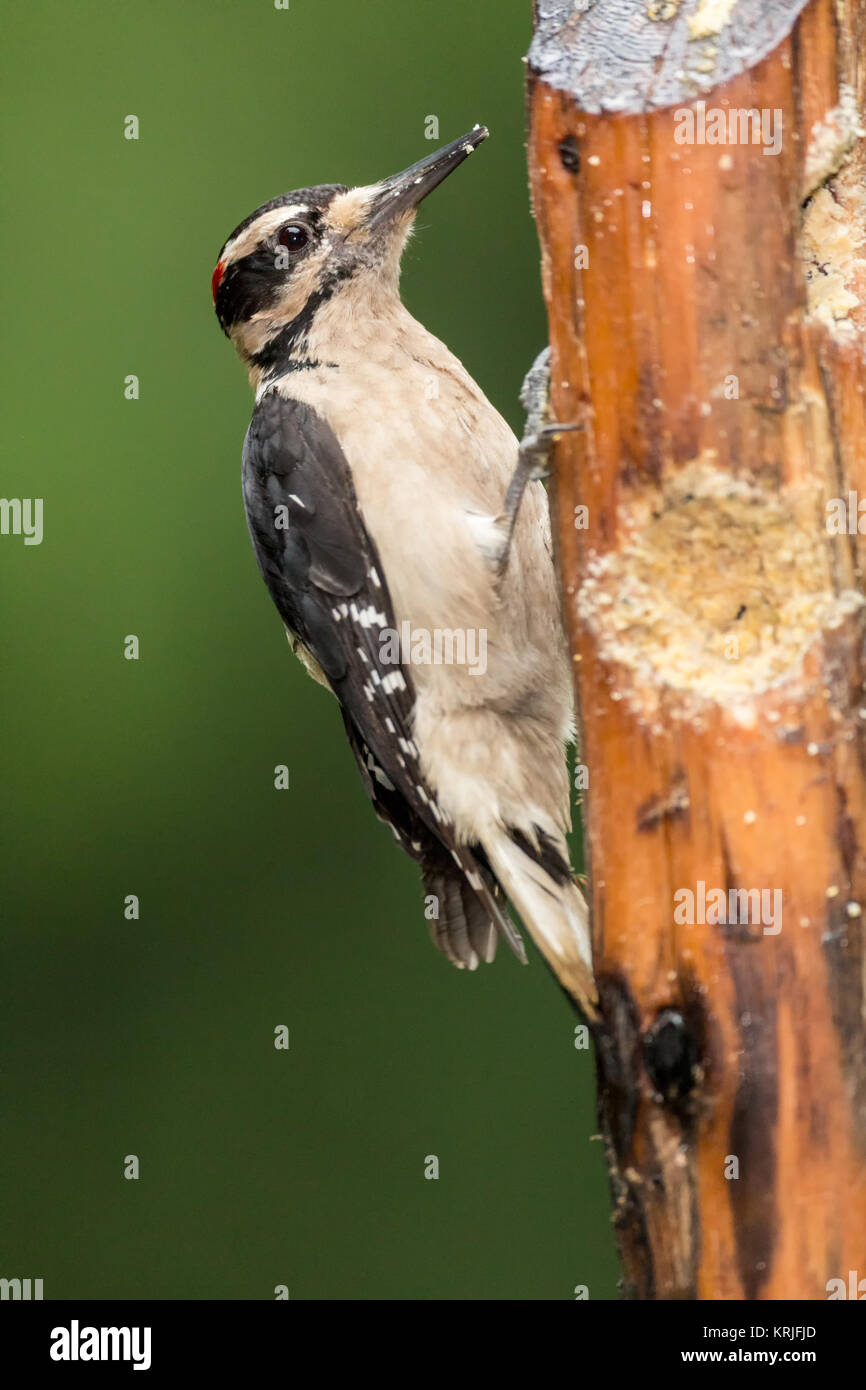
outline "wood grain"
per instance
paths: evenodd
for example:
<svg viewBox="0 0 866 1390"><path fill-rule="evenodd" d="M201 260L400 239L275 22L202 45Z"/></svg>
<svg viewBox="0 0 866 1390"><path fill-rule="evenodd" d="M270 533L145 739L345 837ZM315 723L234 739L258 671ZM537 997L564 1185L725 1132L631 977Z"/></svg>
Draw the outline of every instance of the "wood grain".
<svg viewBox="0 0 866 1390"><path fill-rule="evenodd" d="M603 1019L596 1036L600 1099L627 1295L646 1298L825 1299L828 1280L866 1272L866 1033L864 1027L866 856L863 534L830 534L826 504L852 492L866 499L866 233L863 120L866 4L810 0L768 53L685 105L780 114L779 153L752 143L680 143L682 107L584 100L530 65L530 171L550 326L553 417L586 426L558 442L553 494L558 547L589 781L585 810L595 961ZM781 906L781 920L677 922L676 904L705 888L762 893ZM570 52L580 54L583 6L575 4L567 29Z"/></svg>

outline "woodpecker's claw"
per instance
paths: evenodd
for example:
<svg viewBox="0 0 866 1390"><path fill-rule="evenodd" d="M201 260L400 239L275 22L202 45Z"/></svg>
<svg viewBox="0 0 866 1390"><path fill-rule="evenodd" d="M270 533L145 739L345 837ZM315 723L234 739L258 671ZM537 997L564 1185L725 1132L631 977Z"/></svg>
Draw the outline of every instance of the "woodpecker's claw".
<svg viewBox="0 0 866 1390"><path fill-rule="evenodd" d="M524 493L529 482L545 478L550 470L551 448L564 433L581 430L583 426L579 424L546 424L539 427L536 432L525 435L520 445L518 462L506 493L503 513L496 521L505 534L501 549L496 561L498 576L502 578L507 568L516 523Z"/></svg>
<svg viewBox="0 0 866 1390"><path fill-rule="evenodd" d="M498 577L502 578L507 568L516 523L526 486L530 481L543 478L548 474L552 446L563 433L583 428L577 424L560 424L549 422L550 368L551 351L549 345L539 353L525 376L520 393L520 400L526 413L525 433L519 448L518 462L506 493L503 513L497 520L504 537L496 562Z"/></svg>

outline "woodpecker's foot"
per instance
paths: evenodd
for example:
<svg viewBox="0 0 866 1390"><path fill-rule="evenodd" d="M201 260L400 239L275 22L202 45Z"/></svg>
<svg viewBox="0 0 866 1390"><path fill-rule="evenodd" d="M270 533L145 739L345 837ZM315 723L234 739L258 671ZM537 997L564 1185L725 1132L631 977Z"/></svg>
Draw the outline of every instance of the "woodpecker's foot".
<svg viewBox="0 0 866 1390"><path fill-rule="evenodd" d="M496 567L500 577L506 572L516 523L524 493L529 482L545 478L549 473L552 448L562 434L582 429L579 424L546 424L540 426L535 432L526 434L520 444L517 464L506 493L503 513L496 521L505 534L500 552L496 559Z"/></svg>
<svg viewBox="0 0 866 1390"><path fill-rule="evenodd" d="M517 466L508 487L502 515L497 519L504 536L500 551L496 558L496 566L500 579L506 571L516 523L526 486L530 481L547 477L549 469L552 446L562 433L582 428L576 424L560 425L549 422L550 367L551 350L549 346L541 351L526 374L520 392L520 400L526 413L526 427L520 446Z"/></svg>
<svg viewBox="0 0 866 1390"><path fill-rule="evenodd" d="M519 399L526 415L526 422L524 432L524 442L541 430L547 421L548 415L550 387L550 363L551 351L549 345L539 353L525 376L521 387Z"/></svg>

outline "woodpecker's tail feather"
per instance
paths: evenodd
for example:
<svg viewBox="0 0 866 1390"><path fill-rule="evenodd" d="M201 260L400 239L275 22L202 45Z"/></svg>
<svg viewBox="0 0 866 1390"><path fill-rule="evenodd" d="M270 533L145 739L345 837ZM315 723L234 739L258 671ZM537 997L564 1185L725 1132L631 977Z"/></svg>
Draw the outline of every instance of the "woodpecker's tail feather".
<svg viewBox="0 0 866 1390"><path fill-rule="evenodd" d="M488 912L461 872L452 866L443 870L435 869L425 874L425 893L428 898L435 898L437 915L430 919L430 932L432 941L456 967L474 970L481 961L490 962L494 958L497 938L495 925Z"/></svg>
<svg viewBox="0 0 866 1390"><path fill-rule="evenodd" d="M527 960L522 940L509 917L502 892L485 862L479 862L478 852L462 845L450 854L423 861L422 866L426 896L435 898L437 915L430 922L431 940L457 968L476 969L480 962L490 962L494 959L498 937L502 936L521 963L526 964Z"/></svg>
<svg viewBox="0 0 866 1390"><path fill-rule="evenodd" d="M532 836L520 830L499 828L484 839L484 848L499 883L519 914L530 934L561 982L577 1000L590 1020L597 1017L597 994L592 971L590 938L587 903L571 875L564 838L534 825Z"/></svg>

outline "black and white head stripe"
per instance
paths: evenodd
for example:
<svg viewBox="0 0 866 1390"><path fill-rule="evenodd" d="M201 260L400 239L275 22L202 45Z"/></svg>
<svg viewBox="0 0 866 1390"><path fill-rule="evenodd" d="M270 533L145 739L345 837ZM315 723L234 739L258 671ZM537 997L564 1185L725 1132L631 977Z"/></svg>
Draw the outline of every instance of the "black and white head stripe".
<svg viewBox="0 0 866 1390"><path fill-rule="evenodd" d="M320 217L336 196L349 191L345 185L320 185L301 189L278 196L261 205L238 225L224 243L217 259L221 261L232 254L232 248L241 241L242 235L270 213L279 211L285 221L294 212L303 213L312 218Z"/></svg>
<svg viewBox="0 0 866 1390"><path fill-rule="evenodd" d="M212 283L214 305L221 325L225 332L276 302L281 291L282 277L275 273L275 246L272 241L281 226L295 219L305 223L314 235L321 225L324 213L336 196L347 191L344 185L324 185L298 190L275 198L264 204L238 225L220 250Z"/></svg>
<svg viewBox="0 0 866 1390"><path fill-rule="evenodd" d="M322 364L302 359L298 362L298 353L308 336L318 309L330 299L341 283L354 274L354 266L348 264L329 271L320 284L307 298L301 310L269 337L261 349L251 354L250 361L264 373L266 378L281 374L298 366L316 366Z"/></svg>

